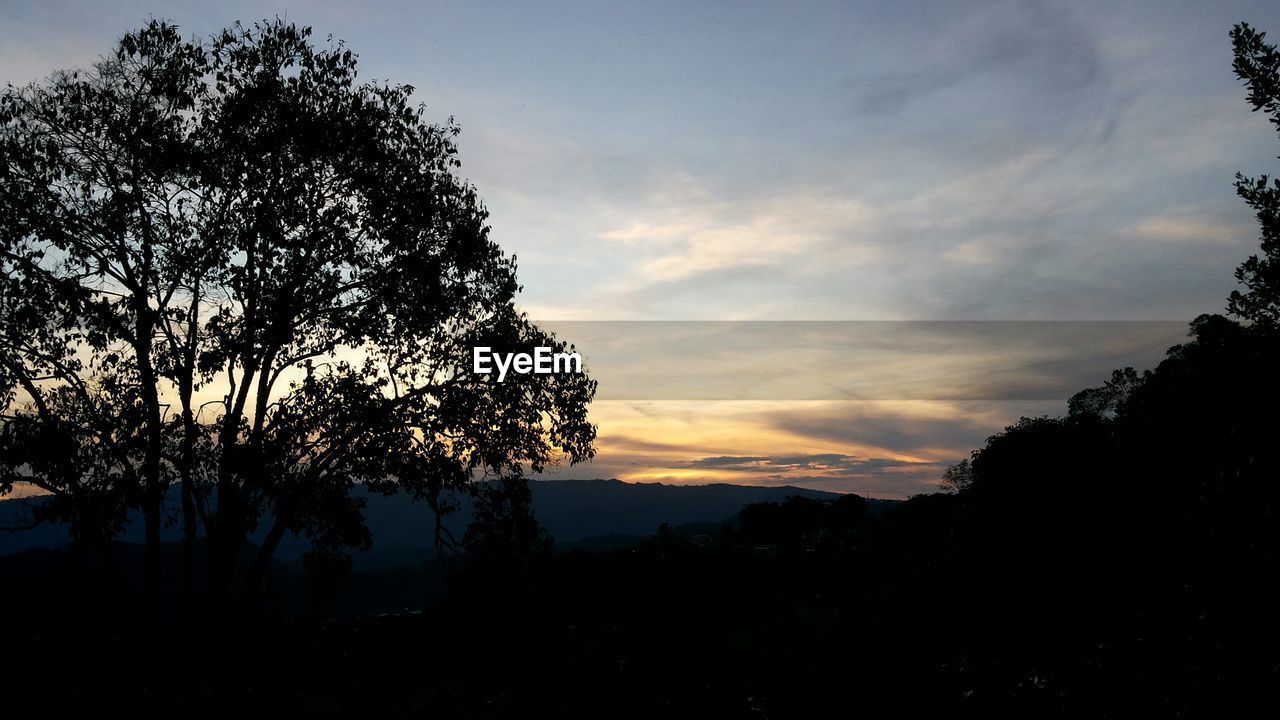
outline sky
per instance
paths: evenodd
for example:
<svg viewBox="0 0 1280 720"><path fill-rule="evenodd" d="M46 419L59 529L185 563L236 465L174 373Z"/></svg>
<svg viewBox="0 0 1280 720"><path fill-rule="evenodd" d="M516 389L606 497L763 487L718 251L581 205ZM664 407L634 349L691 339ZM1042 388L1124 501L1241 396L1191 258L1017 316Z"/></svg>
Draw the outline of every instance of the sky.
<svg viewBox="0 0 1280 720"><path fill-rule="evenodd" d="M204 37L233 22L279 16L341 39L359 55L362 78L413 85L431 120L458 120L462 168L492 212L493 238L519 259L523 309L569 338L584 333L584 355L603 386L590 414L601 430L595 462L555 470L549 477L614 477L635 481L791 484L895 498L930 490L944 469L1021 415L1062 414L1068 392L962 392L944 388L1016 356L999 343L935 374L936 342L866 362L827 352L815 366L813 345L779 345L798 321L933 321L956 322L1185 321L1223 308L1236 267L1257 245L1256 225L1231 185L1235 174L1276 173L1277 138L1263 117L1250 112L1232 68L1229 29L1240 20L1280 35L1280 4L1272 2L805 2L545 2L85 3L0 1L0 81L26 84L56 69L89 65L123 33L153 17L176 21L186 33ZM750 352L751 325L731 321L778 322L761 343L807 353L806 382L836 386L891 369L910 382L927 376L929 391L844 395L775 388L776 378L796 374L796 358ZM1105 362L1150 368L1169 341L1160 322L1147 342L1131 346L1096 337L1079 344L1096 364L1019 347L1020 373L1085 366L1105 380ZM670 328L727 331L740 342L699 365L662 334ZM638 326L653 342L631 354L607 348L609 328L628 338ZM699 392L700 378L715 376L733 392ZM653 321L715 321L726 325L652 325ZM684 382L644 385L664 373ZM823 337L849 337L837 323Z"/></svg>

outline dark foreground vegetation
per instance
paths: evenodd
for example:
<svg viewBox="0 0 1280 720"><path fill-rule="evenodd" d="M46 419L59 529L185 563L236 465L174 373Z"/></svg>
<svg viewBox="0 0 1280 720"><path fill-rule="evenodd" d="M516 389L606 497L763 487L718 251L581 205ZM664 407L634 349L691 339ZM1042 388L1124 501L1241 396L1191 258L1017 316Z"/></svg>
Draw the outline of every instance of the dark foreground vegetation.
<svg viewBox="0 0 1280 720"><path fill-rule="evenodd" d="M1142 432L1138 396L1163 393L1155 379L1145 382L1114 420L1092 415L1025 422L992 440L971 462L961 492L920 496L872 515L859 497L750 505L723 527L664 528L637 546L606 552L546 553L546 546L493 545L465 561L401 571L351 573L344 578L348 595L398 593L438 581L423 610L323 621L334 586L282 572L277 591L295 602L232 621L220 633L167 631L156 654L122 608L114 616L107 591L87 591L81 580L46 579L46 592L18 605L31 588L5 594L4 647L22 655L8 666L9 701L59 709L146 708L204 717L814 717L916 713L937 717L1271 717L1275 711L1280 644L1273 508L1265 483L1229 457L1187 451L1152 473L1142 470L1143 449L1167 451L1178 435ZM1275 471L1275 451L1251 456L1250 465ZM1231 409L1242 412L1257 399L1237 394ZM1208 410L1204 405L1178 403L1187 415ZM1152 378L1164 378L1179 365L1167 363Z"/></svg>

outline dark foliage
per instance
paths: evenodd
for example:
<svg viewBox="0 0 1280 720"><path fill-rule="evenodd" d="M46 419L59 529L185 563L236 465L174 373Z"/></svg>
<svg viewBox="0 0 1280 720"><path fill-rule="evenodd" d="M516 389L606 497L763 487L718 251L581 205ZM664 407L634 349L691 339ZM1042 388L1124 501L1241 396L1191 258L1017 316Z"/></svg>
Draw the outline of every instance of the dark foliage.
<svg viewBox="0 0 1280 720"><path fill-rule="evenodd" d="M123 37L114 52L89 70L56 73L47 82L0 92L0 439L0 495L22 481L50 494L39 518L66 522L84 551L108 548L132 510L142 513L147 531L146 612L159 612L161 527L176 519L184 529L186 603L194 617L196 582L206 587L204 609L218 615L232 606L236 566L249 537L270 518L245 581L245 604L250 606L280 542L288 534L304 536L315 546L314 567L326 577L342 564L342 552L369 544L356 486L379 492L408 492L444 513L443 492L478 488L475 478L498 477L508 485L562 457L574 462L592 457L595 432L585 413L596 386L585 374L518 375L505 382L469 372L471 346L566 348L517 311L515 262L489 236L488 215L474 188L457 175L456 125L427 123L408 86L357 81L357 57L340 42L316 46L309 29L278 21L228 28L204 42L183 39L174 26L156 21ZM176 514L163 501L174 484L182 489ZM195 567L199 543L209 546L205 564Z"/></svg>

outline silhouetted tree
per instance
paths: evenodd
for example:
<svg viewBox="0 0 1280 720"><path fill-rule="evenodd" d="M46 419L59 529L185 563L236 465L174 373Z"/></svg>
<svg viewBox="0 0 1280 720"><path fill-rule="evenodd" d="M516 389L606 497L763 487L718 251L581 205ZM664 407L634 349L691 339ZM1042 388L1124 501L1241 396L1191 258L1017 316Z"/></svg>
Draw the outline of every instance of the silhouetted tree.
<svg viewBox="0 0 1280 720"><path fill-rule="evenodd" d="M549 555L553 545L551 537L537 522L532 509L532 495L525 479L517 476L506 476L478 485L474 498L474 519L464 535L463 543L472 559L492 570L521 573Z"/></svg>
<svg viewBox="0 0 1280 720"><path fill-rule="evenodd" d="M146 598L155 607L165 492L180 483L188 581L201 526L209 539L211 595L225 607L238 557L252 531L268 523L247 582L251 591L285 533L306 534L324 551L368 542L352 485L388 492L405 489L440 507L443 490L469 486L478 472L521 475L564 456L574 462L591 457L595 431L585 413L596 386L586 375L511 375L504 383L469 372L471 346L564 348L515 309L516 267L488 235L487 214L473 187L457 176L456 124L428 124L407 86L356 82L356 56L340 42L313 46L308 29L277 21L227 29L205 42L182 39L175 27L158 21L124 36L113 54L86 71L56 73L46 83L4 90L0 104L0 373L6 405L0 445L6 491L16 481L30 482L53 495L52 507L82 536L109 537L119 529L129 508L140 508L146 524Z"/></svg>
<svg viewBox="0 0 1280 720"><path fill-rule="evenodd" d="M1204 314L1191 323L1188 341L1169 349L1163 361L1151 371L1117 370L1106 383L1071 397L1068 418L1025 418L990 439L969 461L951 469L946 480L964 506L956 527L957 567L982 590L966 606L970 621L989 637L998 638L1005 662L1025 636L1055 651L1037 662L1061 665L1081 638L1097 648L1131 647L1122 655L1090 659L1098 668L1118 668L1127 687L1162 695L1162 704L1177 714L1221 713L1228 707L1275 713L1275 701L1265 689L1274 683L1280 627L1272 611L1280 596L1274 569L1280 550L1280 426L1275 414L1280 393L1280 181L1237 177L1237 189L1260 220L1262 254L1245 260L1236 273L1245 290L1231 293L1227 309L1235 318ZM1236 72L1249 88L1249 103L1280 128L1280 56L1261 34L1243 23L1232 30ZM1055 632L1043 615L1049 609L1068 610L1072 617ZM1162 681L1143 689L1142 676L1125 666L1151 668ZM1011 601L990 610L994 599L1008 597Z"/></svg>
<svg viewBox="0 0 1280 720"><path fill-rule="evenodd" d="M950 492L965 492L971 487L973 480L972 466L970 459L965 459L943 471L942 486Z"/></svg>
<svg viewBox="0 0 1280 720"><path fill-rule="evenodd" d="M1099 387L1080 391L1068 400L1068 414L1072 416L1089 415L1101 417L1114 415L1117 410L1128 398L1133 391L1142 384L1143 378L1131 367L1127 367L1122 370L1113 371L1112 378Z"/></svg>
<svg viewBox="0 0 1280 720"><path fill-rule="evenodd" d="M1252 255L1236 270L1236 277L1246 288L1246 292L1234 291L1230 296L1228 309L1232 313L1249 321L1275 326L1280 324L1280 179L1272 179L1265 175L1251 179L1237 173L1237 192L1255 212L1260 225L1262 256ZM1247 98L1254 111L1264 111L1273 125L1280 131L1280 55L1274 45L1265 42L1266 35L1241 22L1232 31L1235 72L1248 88Z"/></svg>
<svg viewBox="0 0 1280 720"><path fill-rule="evenodd" d="M850 493L833 500L822 500L793 496L781 503L769 502L748 504L740 510L737 516L740 536L748 544L763 544L802 548L830 547L846 544L865 521L868 511L866 500L858 495Z"/></svg>

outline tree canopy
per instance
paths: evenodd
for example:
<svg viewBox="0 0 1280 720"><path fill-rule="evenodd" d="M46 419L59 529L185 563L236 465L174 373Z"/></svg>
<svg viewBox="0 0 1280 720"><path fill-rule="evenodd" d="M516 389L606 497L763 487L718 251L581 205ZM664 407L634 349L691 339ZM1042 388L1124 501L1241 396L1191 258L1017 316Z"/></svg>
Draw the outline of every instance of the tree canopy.
<svg viewBox="0 0 1280 720"><path fill-rule="evenodd" d="M1255 212L1261 229L1260 246L1263 255L1252 255L1237 269L1236 276L1246 291L1232 291L1228 307L1230 312L1244 319L1274 326L1280 323L1280 178L1272 179L1265 175L1249 179L1238 173L1236 187L1238 193ZM1242 22L1231 31L1234 53L1233 69L1248 90L1247 99L1253 110L1265 112L1273 126L1280 132L1280 55L1275 46L1265 42L1266 34Z"/></svg>
<svg viewBox="0 0 1280 720"><path fill-rule="evenodd" d="M135 508L146 517L149 597L153 603L160 527L171 514L164 501L170 485L179 484L189 580L198 535L209 538L209 588L225 602L237 558L259 524L269 524L250 577L261 570L285 532L304 534L322 549L367 544L353 487L410 492L447 511L442 492L496 477L521 477L563 457L574 463L592 457L595 431L585 415L596 385L586 374L516 375L503 382L468 372L471 346L566 349L566 344L535 327L516 307L516 263L491 239L487 212L473 185L459 177L455 122L430 123L409 86L358 81L356 55L339 42L313 43L310 29L279 21L227 28L205 41L183 38L174 25L156 21L123 37L114 52L89 69L57 73L43 83L4 89L0 102L0 383L5 397L0 439L3 492L24 481L53 495L47 508L84 542L112 537Z"/></svg>

